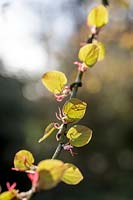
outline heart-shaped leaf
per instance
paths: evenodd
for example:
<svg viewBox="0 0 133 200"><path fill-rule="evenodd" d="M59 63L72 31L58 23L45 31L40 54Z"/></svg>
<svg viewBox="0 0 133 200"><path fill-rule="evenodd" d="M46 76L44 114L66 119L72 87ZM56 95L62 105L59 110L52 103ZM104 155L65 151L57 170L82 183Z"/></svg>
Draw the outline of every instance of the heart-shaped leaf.
<svg viewBox="0 0 133 200"><path fill-rule="evenodd" d="M79 56L80 61L84 62L88 67L92 67L97 61L98 60L99 50L97 45L92 43L88 44L80 48L78 58Z"/></svg>
<svg viewBox="0 0 133 200"><path fill-rule="evenodd" d="M66 115L65 120L70 123L78 121L83 118L84 115L86 110L87 104L84 102L76 98L72 98L72 99L66 102L63 107L63 113Z"/></svg>
<svg viewBox="0 0 133 200"><path fill-rule="evenodd" d="M66 82L67 84L67 79L64 73L63 73L59 71L48 71L50 72L46 72L42 77L42 82L49 91L55 94L57 94L62 93L60 92L64 89Z"/></svg>
<svg viewBox="0 0 133 200"><path fill-rule="evenodd" d="M89 26L94 26L98 27L98 28L103 26L107 24L108 22L108 12L106 7L102 5L100 5L92 9L88 16L87 21Z"/></svg>
<svg viewBox="0 0 133 200"><path fill-rule="evenodd" d="M67 133L67 135L66 135L69 140L71 145L77 147L81 147L87 144L88 144L91 139L92 135L92 130L85 126L81 125L75 125L69 129Z"/></svg>
<svg viewBox="0 0 133 200"><path fill-rule="evenodd" d="M44 190L53 188L54 187L61 181L61 177L62 177L64 172L66 168L66 167L63 162L59 160L54 160L56 159L52 160L48 159L49 160L44 160L39 163L38 166L37 170L39 174L39 189L44 189Z"/></svg>
<svg viewBox="0 0 133 200"><path fill-rule="evenodd" d="M64 173L62 178L61 179L64 183L72 185L75 185L79 183L83 180L83 176L79 169L74 165L69 163L65 163L65 165L67 168Z"/></svg>
<svg viewBox="0 0 133 200"><path fill-rule="evenodd" d="M26 150L22 150L18 152L17 152L14 158L14 167L18 169L19 170L24 171L28 170L32 167L34 162L34 158L31 152L30 152Z"/></svg>
<svg viewBox="0 0 133 200"><path fill-rule="evenodd" d="M80 61L84 62L88 67L91 67L98 61L104 60L103 59L105 55L105 50L104 45L100 42L94 42L96 43L91 43L84 46L80 48L78 58L79 56Z"/></svg>

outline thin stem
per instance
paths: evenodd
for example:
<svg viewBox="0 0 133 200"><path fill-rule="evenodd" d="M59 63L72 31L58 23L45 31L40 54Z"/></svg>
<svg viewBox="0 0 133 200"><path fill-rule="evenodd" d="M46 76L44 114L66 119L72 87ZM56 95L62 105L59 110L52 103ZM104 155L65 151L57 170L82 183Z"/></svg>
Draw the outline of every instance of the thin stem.
<svg viewBox="0 0 133 200"><path fill-rule="evenodd" d="M72 89L71 95L69 99L70 100L72 98L76 98L79 86L80 88L82 84L81 81L82 81L83 73L82 71L78 71L76 79L74 83L74 85ZM57 147L52 157L52 159L54 159L58 158L63 148L62 144L64 144L60 142ZM98 32L94 33L96 34L93 34L88 38L87 43L92 43L93 40L96 36L97 38ZM66 124L63 124L62 128L60 132L61 136L61 138L63 137L65 132L66 132L67 126ZM108 0L102 0L102 2L104 6L108 6L109 5ZM79 83L81 83L81 84L80 86ZM65 126L65 130L64 128Z"/></svg>
<svg viewBox="0 0 133 200"><path fill-rule="evenodd" d="M71 94L70 99L73 98L75 98L77 96L78 88L79 88L78 84L74 84L76 85L74 86ZM76 83L80 83L82 79L83 73L84 72L78 71L77 76L75 82Z"/></svg>
<svg viewBox="0 0 133 200"><path fill-rule="evenodd" d="M54 159L58 158L63 148L62 144L64 143L60 142L57 147L52 157L52 159ZM77 94L79 86L78 84L75 84L72 89L72 91L71 95L69 99L74 98L78 95ZM59 133L61 136L61 140L62 140L67 129L67 124L63 124L63 125L61 129L60 131L59 129ZM82 79L83 73L84 72L78 71L77 76L75 82L76 83L80 83Z"/></svg>
<svg viewBox="0 0 133 200"><path fill-rule="evenodd" d="M36 191L36 187L34 185L31 189L25 192L22 192L17 195L17 199L24 200L29 200L33 195Z"/></svg>
<svg viewBox="0 0 133 200"><path fill-rule="evenodd" d="M62 148L62 143L59 143L52 157L52 159L54 159L58 158L61 152L63 147Z"/></svg>
<svg viewBox="0 0 133 200"><path fill-rule="evenodd" d="M60 130L59 130L57 134L61 135L60 136L60 140L58 145L52 157L52 159L54 159L58 158L63 148L64 135L65 135L67 128L67 124L62 124L62 126Z"/></svg>
<svg viewBox="0 0 133 200"><path fill-rule="evenodd" d="M108 0L102 0L102 4L105 6L109 6L109 4Z"/></svg>

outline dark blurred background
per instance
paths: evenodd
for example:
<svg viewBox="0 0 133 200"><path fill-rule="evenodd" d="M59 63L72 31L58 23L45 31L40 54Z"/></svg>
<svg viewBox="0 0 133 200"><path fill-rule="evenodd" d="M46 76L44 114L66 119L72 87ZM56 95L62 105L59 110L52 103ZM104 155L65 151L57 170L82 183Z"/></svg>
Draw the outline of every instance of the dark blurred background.
<svg viewBox="0 0 133 200"><path fill-rule="evenodd" d="M80 42L86 41L89 34L89 29L86 25L86 17L91 8L100 3L100 0L59 0L55 1L43 0L0 0L0 115L0 184L3 190L6 190L6 182L17 182L17 186L21 191L30 189L30 182L24 173L19 173L11 170L15 153L22 149L26 149L32 152L36 159L36 163L42 159L46 159L51 157L57 145L54 134L44 142L38 145L38 140L43 134L44 128L51 122L56 121L55 114L59 105L54 99L52 95L43 86L40 81L42 74L51 69L62 70L69 78L69 84L73 81L76 75L76 69L73 63L77 58L78 51L80 47ZM71 162L75 164L80 168L84 175L84 180L77 186L69 186L62 183L54 189L49 191L44 191L36 195L31 199L36 200L48 199L51 200L80 200L84 199L103 200L133 200L133 95L133 9L133 0L110 0L110 5L109 10L110 16L110 20L108 24L100 33L99 40L104 43L106 50L106 55L104 61L98 63L83 76L83 87L79 90L78 97L88 103L88 107L87 112L84 118L80 123L89 127L93 130L93 137L89 145L75 150L79 155L72 157L66 152L62 152L60 158L66 162Z"/></svg>

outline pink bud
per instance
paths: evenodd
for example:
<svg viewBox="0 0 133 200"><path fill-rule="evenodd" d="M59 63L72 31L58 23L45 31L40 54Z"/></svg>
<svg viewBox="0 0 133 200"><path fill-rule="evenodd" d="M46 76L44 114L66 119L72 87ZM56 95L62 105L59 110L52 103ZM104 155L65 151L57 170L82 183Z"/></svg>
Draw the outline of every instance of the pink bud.
<svg viewBox="0 0 133 200"><path fill-rule="evenodd" d="M33 172L35 173L28 173L27 175L30 180L31 180L32 184L32 185L36 185L36 184L38 181L39 177L39 173L37 172Z"/></svg>
<svg viewBox="0 0 133 200"><path fill-rule="evenodd" d="M6 183L6 184L8 191L12 192L15 188L17 184L16 183L15 181L11 186L9 182Z"/></svg>

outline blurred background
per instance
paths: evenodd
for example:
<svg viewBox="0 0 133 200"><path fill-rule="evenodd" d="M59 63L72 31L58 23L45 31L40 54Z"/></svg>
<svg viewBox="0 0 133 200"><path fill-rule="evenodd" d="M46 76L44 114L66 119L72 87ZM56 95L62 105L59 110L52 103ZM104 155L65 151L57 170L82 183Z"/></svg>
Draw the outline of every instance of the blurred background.
<svg viewBox="0 0 133 200"><path fill-rule="evenodd" d="M64 72L69 78L69 84L74 81L76 74L76 67L72 64L77 58L78 51L80 47L80 42L86 41L90 32L86 24L86 17L91 8L101 3L100 0L59 0L55 1L43 0L0 0L0 115L0 184L3 190L6 190L6 182L17 182L17 186L21 191L30 189L30 182L24 173L19 173L11 170L15 153L22 149L26 149L32 152L36 159L36 163L41 160L51 157L57 145L54 134L46 141L40 144L38 142L46 126L51 122L56 122L55 113L59 105L51 94L43 86L40 80L42 75L47 71L54 69ZM61 154L60 158L66 162L72 162L80 168L84 175L84 181L77 186L69 186L62 183L54 189L49 191L44 191L36 195L31 199L36 200L48 199L51 200L80 200L84 199L103 200L133 200L133 90L133 0L110 0L109 12L110 14L110 20L107 26L102 29L98 39L104 43L106 50L106 56L104 61L98 63L83 76L83 87L79 90L78 97L88 103L88 108L84 119L79 123L87 126L93 130L93 137L89 145L75 150L79 155L72 157L67 151Z"/></svg>

